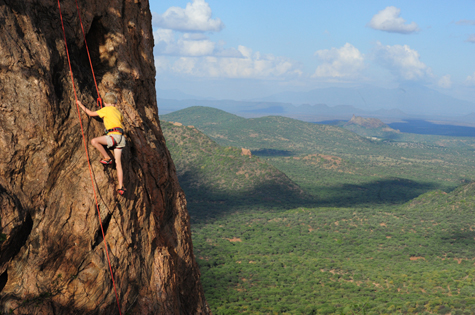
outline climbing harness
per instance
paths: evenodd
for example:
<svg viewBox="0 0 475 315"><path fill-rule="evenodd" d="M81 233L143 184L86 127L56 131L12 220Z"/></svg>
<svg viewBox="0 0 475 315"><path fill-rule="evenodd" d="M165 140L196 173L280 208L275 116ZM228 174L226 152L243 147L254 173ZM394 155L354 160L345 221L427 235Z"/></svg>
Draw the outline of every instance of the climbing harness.
<svg viewBox="0 0 475 315"><path fill-rule="evenodd" d="M104 130L106 131L105 133L107 134L111 132L118 132L122 134L122 135L124 134L124 130L123 129L119 127L117 127L113 128Z"/></svg>
<svg viewBox="0 0 475 315"><path fill-rule="evenodd" d="M104 243L105 250L108 262L109 268L116 297L119 314L122 315L120 305L119 299L115 283L114 277L110 260L109 256L108 247L100 214L100 210L95 188L93 174L88 152L86 139L84 133L79 106L77 104L78 99L77 96L72 69L67 43L66 32L65 32L63 20L60 3L60 0L58 0L58 7L60 15L61 23L64 39L66 53L68 61L73 89L76 103L83 141L86 153L93 192L94 197L100 225ZM84 30L80 16L78 4L76 0L76 5L78 12L84 36L84 40L86 41ZM96 83L96 87L98 95L98 104L100 103L102 108L102 100L100 100L100 96ZM89 56L89 49L87 47L87 42L85 42L88 53ZM92 64L90 56L89 57L90 63L92 69ZM95 82L96 82L93 69L92 70Z"/></svg>
<svg viewBox="0 0 475 315"><path fill-rule="evenodd" d="M111 132L118 132L122 135L120 136L123 137L124 133L124 131L123 129L119 127L114 127L116 128L106 129L105 130L105 134L107 135L111 138L112 144L111 149L124 149L121 147L117 147L118 144L116 140L112 135L108 135ZM121 140L123 139L121 138L119 142L123 141Z"/></svg>
<svg viewBox="0 0 475 315"><path fill-rule="evenodd" d="M112 148L115 148L117 145L117 143L114 137L112 136L110 136L110 137L112 141Z"/></svg>
<svg viewBox="0 0 475 315"><path fill-rule="evenodd" d="M108 147L111 149L118 149L122 150L124 148L122 147L117 147L118 143L113 135L109 135L110 139L111 137L112 146ZM119 143L123 141L122 140L123 135L120 135L121 137L119 141Z"/></svg>

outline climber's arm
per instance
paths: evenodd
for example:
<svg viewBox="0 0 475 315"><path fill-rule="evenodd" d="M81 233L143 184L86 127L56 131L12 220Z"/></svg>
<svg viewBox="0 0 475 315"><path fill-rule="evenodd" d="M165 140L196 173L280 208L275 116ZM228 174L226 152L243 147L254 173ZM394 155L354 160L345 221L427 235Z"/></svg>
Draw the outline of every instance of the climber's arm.
<svg viewBox="0 0 475 315"><path fill-rule="evenodd" d="M88 109L78 100L77 99L77 104L87 115L92 117L99 116L98 112L92 111Z"/></svg>

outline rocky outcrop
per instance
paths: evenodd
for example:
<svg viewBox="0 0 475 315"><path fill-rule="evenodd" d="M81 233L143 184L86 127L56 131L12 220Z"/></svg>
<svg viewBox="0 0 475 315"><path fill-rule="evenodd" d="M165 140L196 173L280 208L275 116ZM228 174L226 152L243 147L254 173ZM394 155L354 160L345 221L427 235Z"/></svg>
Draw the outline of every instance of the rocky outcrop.
<svg viewBox="0 0 475 315"><path fill-rule="evenodd" d="M119 109L124 113L128 144L123 153L126 193L123 198L116 193L116 171L99 163L99 154L89 143L92 138L103 134L102 122L90 118L76 109L56 0L0 0L0 234L6 235L6 240L0 243L0 313L29 314L119 314L105 254L78 116L82 118L99 206L118 292L122 314L210 314L200 282L200 274L194 258L185 197L178 183L174 166L161 131L156 104L151 16L147 0L78 0L100 92L114 91L119 97ZM74 77L79 99L94 110L96 94L74 0L61 0Z"/></svg>
<svg viewBox="0 0 475 315"><path fill-rule="evenodd" d="M241 148L241 155L246 156L247 156L251 157L252 155L251 151L249 149Z"/></svg>
<svg viewBox="0 0 475 315"><path fill-rule="evenodd" d="M370 129L376 129L380 128L382 131L387 132L391 132L400 133L400 131L398 130L393 129L386 124L380 120L375 118L365 118L353 115L351 119L346 124L345 122L345 126L357 125Z"/></svg>
<svg viewBox="0 0 475 315"><path fill-rule="evenodd" d="M365 118L353 115L351 119L344 125L353 125L351 124L358 125L368 128L380 128L389 127L384 123L380 120L375 118Z"/></svg>

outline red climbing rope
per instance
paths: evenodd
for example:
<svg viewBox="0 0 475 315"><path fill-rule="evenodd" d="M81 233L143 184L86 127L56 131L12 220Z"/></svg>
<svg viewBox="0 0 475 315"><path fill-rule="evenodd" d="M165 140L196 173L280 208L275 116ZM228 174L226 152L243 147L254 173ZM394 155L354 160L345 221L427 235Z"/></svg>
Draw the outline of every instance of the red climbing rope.
<svg viewBox="0 0 475 315"><path fill-rule="evenodd" d="M97 93L98 96L97 101L97 105L101 107L102 109L102 99L100 96L93 67L91 58L88 47L85 33L79 8L77 0L75 0L78 14L79 19L83 35L86 49L89 60L90 65Z"/></svg>
<svg viewBox="0 0 475 315"><path fill-rule="evenodd" d="M63 33L66 51L70 72L76 103L83 141L86 153L89 169L93 191L93 193L96 205L98 216L103 238L105 249L110 271L119 311L119 314L122 315L120 307L119 299L116 287L113 273L109 256L107 244L104 231L100 214L100 211L94 183L93 174L88 152L86 139L84 133L79 106L77 104L78 99L75 87L74 80L67 43L66 35L64 27L63 19L60 4L60 0L58 0L58 5Z"/></svg>

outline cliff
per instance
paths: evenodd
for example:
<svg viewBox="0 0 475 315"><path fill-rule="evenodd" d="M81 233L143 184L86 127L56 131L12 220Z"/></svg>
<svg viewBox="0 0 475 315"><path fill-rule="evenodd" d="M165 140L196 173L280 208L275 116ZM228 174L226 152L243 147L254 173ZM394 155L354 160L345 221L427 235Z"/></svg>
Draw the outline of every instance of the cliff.
<svg viewBox="0 0 475 315"><path fill-rule="evenodd" d="M119 314L108 265L94 197L66 55L57 1L45 0L0 0L0 234L6 235L6 240L0 243L0 314ZM210 314L201 286L199 270L194 258L186 201L177 179L174 166L164 140L159 122L154 83L155 79L151 17L148 0L78 0L79 7L101 95L113 90L119 98L118 107L124 116L128 145L123 152L124 180L127 191L124 196L117 195L116 169L99 163L100 155L90 144L91 139L103 134L103 122L88 117L81 112L96 191L122 314ZM98 109L95 104L96 93L74 0L61 0L61 6L78 98L92 110Z"/></svg>

